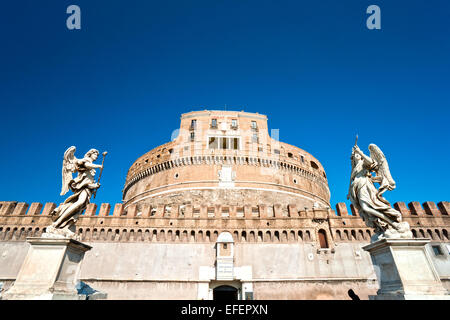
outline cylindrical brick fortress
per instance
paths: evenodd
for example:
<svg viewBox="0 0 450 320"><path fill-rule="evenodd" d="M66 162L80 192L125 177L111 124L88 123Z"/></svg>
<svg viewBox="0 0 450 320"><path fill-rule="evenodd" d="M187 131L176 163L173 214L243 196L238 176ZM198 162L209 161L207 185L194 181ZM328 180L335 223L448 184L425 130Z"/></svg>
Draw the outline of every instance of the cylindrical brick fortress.
<svg viewBox="0 0 450 320"><path fill-rule="evenodd" d="M124 208L136 203L138 212L150 207L151 212L156 212L156 208L163 206L165 212L170 211L172 206L179 206L181 213L187 204L193 208L193 216L199 215L201 210L210 211L220 205L221 216L234 215L243 215L243 206L251 206L253 211L267 210L266 214L273 217L273 204L279 204L285 211L289 205L294 206L299 210L330 207L330 194L324 168L317 159L307 152L297 147L277 141L277 130L269 136L266 116L256 113L229 111L210 111L206 110L186 113L182 115L179 133L175 139L146 153L135 161L128 172L123 193Z"/></svg>

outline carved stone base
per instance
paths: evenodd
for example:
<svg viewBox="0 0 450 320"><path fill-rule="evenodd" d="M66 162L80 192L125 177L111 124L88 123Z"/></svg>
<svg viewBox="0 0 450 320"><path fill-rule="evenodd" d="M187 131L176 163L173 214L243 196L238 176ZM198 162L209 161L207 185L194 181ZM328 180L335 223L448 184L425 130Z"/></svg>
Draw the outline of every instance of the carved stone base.
<svg viewBox="0 0 450 320"><path fill-rule="evenodd" d="M62 228L63 229L54 228L53 226L50 226L46 227L46 232L41 235L41 238L60 239L72 239L77 241L81 241L81 237L74 232L74 231L70 230L71 228L74 229L74 226Z"/></svg>
<svg viewBox="0 0 450 320"><path fill-rule="evenodd" d="M19 272L16 280L12 287L4 294L2 298L8 300L31 300L66 299L75 300L86 299L86 295L79 295L75 286L79 275L81 263L85 252L91 249L91 247L78 241L71 239L31 238L26 238L31 246Z"/></svg>
<svg viewBox="0 0 450 320"><path fill-rule="evenodd" d="M450 296L442 284L431 259L425 247L430 239L381 239L362 248L369 252L377 275L380 287L376 296L370 296L370 300L426 300L430 299L437 300L450 300Z"/></svg>

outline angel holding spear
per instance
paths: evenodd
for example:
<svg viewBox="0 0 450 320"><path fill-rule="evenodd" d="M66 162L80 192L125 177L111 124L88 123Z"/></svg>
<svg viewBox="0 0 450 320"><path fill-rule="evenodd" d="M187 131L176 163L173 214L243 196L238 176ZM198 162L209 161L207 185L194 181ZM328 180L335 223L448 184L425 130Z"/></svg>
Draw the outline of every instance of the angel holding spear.
<svg viewBox="0 0 450 320"><path fill-rule="evenodd" d="M385 238L413 238L408 222L402 222L402 217L400 212L390 206L390 204L382 195L385 191L395 189L395 182L392 178L387 161L382 151L374 144L369 144L370 156L365 155L359 148L355 142L352 152L351 161L352 167L348 198L359 212L368 227L375 227L375 234L373 240ZM380 187L377 190L374 183L379 183ZM371 174L375 172L375 177Z"/></svg>
<svg viewBox="0 0 450 320"><path fill-rule="evenodd" d="M93 193L100 187L99 183L95 181L95 177L96 169L101 168L102 171L104 166L92 163L97 160L99 154L99 150L93 149L89 150L82 159L77 159L74 155L76 149L73 145L65 151L63 160L62 177L62 186L61 195L65 195L70 189L74 194L69 196L62 204L53 210L50 214L53 220L52 224L46 228L46 234L55 234L72 238L76 237L75 233L68 229L76 222L78 216L87 206ZM73 178L72 173L78 172L78 176ZM102 156L106 156L106 151Z"/></svg>

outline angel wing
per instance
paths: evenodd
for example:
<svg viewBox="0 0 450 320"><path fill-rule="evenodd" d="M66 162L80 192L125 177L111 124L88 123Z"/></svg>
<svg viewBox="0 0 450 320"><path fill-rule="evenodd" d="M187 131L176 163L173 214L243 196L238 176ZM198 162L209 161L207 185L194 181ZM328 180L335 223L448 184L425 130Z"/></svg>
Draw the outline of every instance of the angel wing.
<svg viewBox="0 0 450 320"><path fill-rule="evenodd" d="M73 178L72 173L76 172L76 168L75 163L76 159L74 155L75 151L76 151L76 147L72 146L66 150L64 154L63 160L62 171L62 187L60 195L62 196L66 194L69 190L69 183Z"/></svg>
<svg viewBox="0 0 450 320"><path fill-rule="evenodd" d="M378 164L376 171L377 175L381 177L379 192L380 195L387 190L391 190L395 189L396 185L394 180L391 175L388 164L386 158L384 154L379 147L374 144L369 144L370 157L375 160Z"/></svg>

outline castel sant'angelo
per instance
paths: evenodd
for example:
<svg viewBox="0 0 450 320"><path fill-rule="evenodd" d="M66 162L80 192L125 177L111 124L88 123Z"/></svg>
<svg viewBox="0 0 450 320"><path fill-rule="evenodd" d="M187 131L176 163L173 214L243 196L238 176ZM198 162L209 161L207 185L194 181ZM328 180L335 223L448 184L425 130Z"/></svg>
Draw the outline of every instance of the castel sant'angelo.
<svg viewBox="0 0 450 320"><path fill-rule="evenodd" d="M81 268L80 279L89 286L107 294L109 299L217 299L225 297L239 299L349 299L349 290L365 300L378 290L377 275L369 255L361 247L369 243L373 230L367 227L355 209L339 202L334 209L330 204L330 190L325 169L317 158L301 148L278 141L268 130L267 116L256 113L205 110L182 114L179 132L175 139L140 156L131 166L126 176L122 201L117 204L89 204L76 223L76 233L93 249L86 253ZM40 235L51 222L49 214L57 205L53 203L32 203L5 201L0 203L0 280L7 289L14 282L28 250L27 237ZM410 225L414 238L432 238L427 248L444 287L450 289L450 259L449 255L450 203L444 200L438 203L398 202L393 205Z"/></svg>

